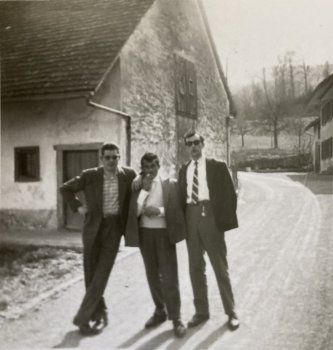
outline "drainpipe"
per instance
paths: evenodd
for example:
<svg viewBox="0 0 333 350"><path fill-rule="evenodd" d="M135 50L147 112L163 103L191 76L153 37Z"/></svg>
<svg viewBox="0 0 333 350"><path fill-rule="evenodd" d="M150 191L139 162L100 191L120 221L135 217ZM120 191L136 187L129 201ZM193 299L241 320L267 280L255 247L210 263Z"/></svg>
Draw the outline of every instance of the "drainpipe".
<svg viewBox="0 0 333 350"><path fill-rule="evenodd" d="M88 97L87 102L88 105L93 107L97 109L103 110L121 117L121 118L125 120L126 128L126 140L127 138L126 147L126 164L130 166L131 156L131 116L128 114L113 108L93 102L92 99L95 93L91 92L90 97Z"/></svg>
<svg viewBox="0 0 333 350"><path fill-rule="evenodd" d="M230 117L229 115L225 118L226 124L226 161L228 166L230 167Z"/></svg>
<svg viewBox="0 0 333 350"><path fill-rule="evenodd" d="M226 118L226 148L227 156L226 158L227 164L230 168L231 164L231 149L230 145L231 141L231 134L230 136L231 124L232 120L234 117L230 115L229 114Z"/></svg>

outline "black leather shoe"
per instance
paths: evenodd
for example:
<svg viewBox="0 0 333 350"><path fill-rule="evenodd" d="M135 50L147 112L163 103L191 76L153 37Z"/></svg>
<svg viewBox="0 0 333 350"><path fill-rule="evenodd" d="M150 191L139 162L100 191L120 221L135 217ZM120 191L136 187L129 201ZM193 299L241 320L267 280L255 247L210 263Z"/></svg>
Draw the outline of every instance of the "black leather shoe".
<svg viewBox="0 0 333 350"><path fill-rule="evenodd" d="M167 315L165 314L158 315L154 314L151 318L149 318L145 325L145 328L152 328L157 326L166 321L167 317Z"/></svg>
<svg viewBox="0 0 333 350"><path fill-rule="evenodd" d="M108 316L106 311L104 310L101 314L95 321L93 326L92 327L92 328L97 330L102 332L103 328L107 327L108 323Z"/></svg>
<svg viewBox="0 0 333 350"><path fill-rule="evenodd" d="M228 321L228 325L229 329L233 331L237 329L239 327L240 323L240 322L236 313L229 315Z"/></svg>
<svg viewBox="0 0 333 350"><path fill-rule="evenodd" d="M175 336L179 338L180 338L184 337L186 333L186 329L184 325L181 321L182 320L174 320L173 322L174 332Z"/></svg>
<svg viewBox="0 0 333 350"><path fill-rule="evenodd" d="M195 314L192 318L188 323L188 327L190 328L195 327L202 323L206 322L209 318L209 315L201 315Z"/></svg>
<svg viewBox="0 0 333 350"><path fill-rule="evenodd" d="M100 333L100 331L91 327L88 322L86 323L82 323L76 316L73 320L73 324L77 326L79 328L79 332L83 335L88 336L96 335Z"/></svg>
<svg viewBox="0 0 333 350"><path fill-rule="evenodd" d="M100 333L100 331L89 326L91 325L88 324L82 324L78 326L79 328L79 332L83 335L87 336L91 336L96 335Z"/></svg>

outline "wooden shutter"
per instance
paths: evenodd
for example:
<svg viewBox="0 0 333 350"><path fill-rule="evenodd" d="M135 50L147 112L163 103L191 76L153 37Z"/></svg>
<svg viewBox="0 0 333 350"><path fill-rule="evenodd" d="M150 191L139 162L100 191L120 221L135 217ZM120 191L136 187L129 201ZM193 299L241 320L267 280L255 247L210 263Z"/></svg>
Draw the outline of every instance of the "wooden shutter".
<svg viewBox="0 0 333 350"><path fill-rule="evenodd" d="M192 62L188 61L186 62L187 70L186 69L187 73L188 95L188 113L190 117L195 118L197 117L197 88L196 73L195 66Z"/></svg>
<svg viewBox="0 0 333 350"><path fill-rule="evenodd" d="M196 71L194 63L191 62L182 57L175 55L175 63L176 67L175 72L175 87L176 113L180 115L193 118L197 118L197 86Z"/></svg>
<svg viewBox="0 0 333 350"><path fill-rule="evenodd" d="M187 89L186 68L186 63L184 59L179 56L175 56L176 66L176 75L175 80L176 84L175 89L176 87L176 112L181 115L186 115L187 109Z"/></svg>

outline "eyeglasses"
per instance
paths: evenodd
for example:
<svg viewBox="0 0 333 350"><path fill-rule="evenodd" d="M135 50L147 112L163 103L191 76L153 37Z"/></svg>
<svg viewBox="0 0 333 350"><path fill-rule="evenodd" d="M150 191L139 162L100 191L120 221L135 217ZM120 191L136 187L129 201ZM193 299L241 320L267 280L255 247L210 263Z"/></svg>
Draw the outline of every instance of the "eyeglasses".
<svg viewBox="0 0 333 350"><path fill-rule="evenodd" d="M120 156L119 155L115 155L109 156L110 155L106 155L102 157L106 160L112 160L110 159L115 160L116 160L120 158Z"/></svg>
<svg viewBox="0 0 333 350"><path fill-rule="evenodd" d="M184 144L186 144L186 146L191 147L193 145L197 146L199 145L201 141L199 140L195 140L193 141L188 141Z"/></svg>

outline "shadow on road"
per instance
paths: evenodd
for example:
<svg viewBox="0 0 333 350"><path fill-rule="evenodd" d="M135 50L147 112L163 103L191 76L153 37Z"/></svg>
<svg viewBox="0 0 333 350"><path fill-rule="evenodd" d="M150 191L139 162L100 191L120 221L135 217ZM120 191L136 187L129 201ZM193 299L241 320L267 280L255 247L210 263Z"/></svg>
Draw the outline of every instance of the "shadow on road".
<svg viewBox="0 0 333 350"><path fill-rule="evenodd" d="M143 329L141 330L135 334L129 339L117 347L120 348L128 348L132 346L141 338L146 335L148 331L145 329Z"/></svg>
<svg viewBox="0 0 333 350"><path fill-rule="evenodd" d="M329 175L319 175L311 173L307 173L309 174L288 174L288 177L292 180L300 183L309 189L312 193L316 195L323 194L333 194L333 176Z"/></svg>
<svg viewBox="0 0 333 350"><path fill-rule="evenodd" d="M218 328L210 334L203 340L194 347L193 350L207 349L218 340L228 331L228 326L226 322L224 325Z"/></svg>
<svg viewBox="0 0 333 350"><path fill-rule="evenodd" d="M197 332L205 325L203 324L198 327L187 329L187 332L185 337L181 339L175 338L174 337L174 341L169 344L166 349L167 350L176 350L181 349L184 344L193 336L197 334Z"/></svg>
<svg viewBox="0 0 333 350"><path fill-rule="evenodd" d="M135 349L140 350L151 350L156 349L164 343L169 339L174 337L174 334L172 330L168 330L159 334L143 344L137 348Z"/></svg>
<svg viewBox="0 0 333 350"><path fill-rule="evenodd" d="M67 333L62 341L58 344L53 347L54 348L74 348L79 346L80 342L83 337L79 332L80 331L74 330L76 331L71 331Z"/></svg>
<svg viewBox="0 0 333 350"><path fill-rule="evenodd" d="M181 339L175 337L173 330L164 331L155 336L139 346L135 350L153 350L159 348L164 343L170 339L174 339L166 348L166 350L178 350L182 348L186 342L188 342L191 337L195 336L198 332L204 325L199 326L194 329L188 329L185 337ZM228 330L227 323L214 331L196 346L193 350L206 349L220 338L222 337L224 333ZM116 348L132 348L134 344L144 336L147 335L147 330L141 330Z"/></svg>

